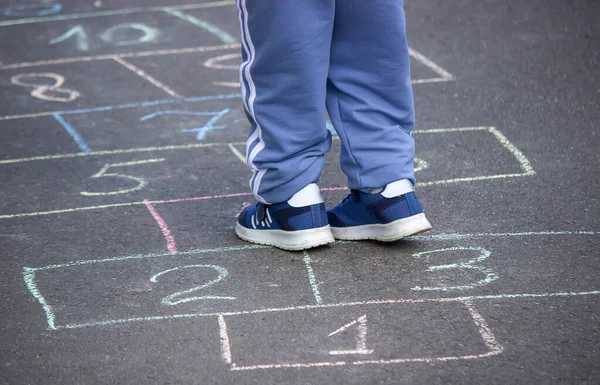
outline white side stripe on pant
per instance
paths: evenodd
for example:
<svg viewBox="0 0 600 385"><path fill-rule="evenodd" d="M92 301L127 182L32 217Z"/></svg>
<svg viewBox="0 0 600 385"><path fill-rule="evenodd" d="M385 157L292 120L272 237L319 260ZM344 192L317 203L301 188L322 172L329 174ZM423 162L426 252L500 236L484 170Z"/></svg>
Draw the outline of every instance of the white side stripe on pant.
<svg viewBox="0 0 600 385"><path fill-rule="evenodd" d="M246 149L246 163L251 167L255 174L252 179L251 187L254 194L260 202L267 203L258 194L259 187L266 170L259 170L253 163L257 155L264 149L265 145L262 136L262 130L255 113L254 106L254 102L256 98L256 87L251 76L251 67L254 62L256 53L250 34L248 22L248 13L246 5L246 0L237 0L240 23L242 30L242 45L248 59L240 66L240 81L242 88L242 94L245 108L254 121L256 128L254 132L247 140ZM246 83L248 84L249 92L248 100L246 101L247 90L246 89ZM249 152L252 145L257 140L259 140L250 153Z"/></svg>

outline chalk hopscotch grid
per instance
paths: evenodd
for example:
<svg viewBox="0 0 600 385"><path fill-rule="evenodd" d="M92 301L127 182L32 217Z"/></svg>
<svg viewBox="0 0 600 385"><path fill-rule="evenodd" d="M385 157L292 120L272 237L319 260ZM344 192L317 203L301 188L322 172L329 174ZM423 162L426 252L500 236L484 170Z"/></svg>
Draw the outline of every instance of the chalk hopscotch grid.
<svg viewBox="0 0 600 385"><path fill-rule="evenodd" d="M426 134L481 131L488 131L499 141L501 145L513 155L518 162L522 172L516 173L487 175L440 180L418 183L419 187L455 183L532 176L536 173L529 161L521 151L515 146L495 127L463 127L461 128L447 128L416 130L412 132L416 134ZM57 159L93 156L113 155L127 153L178 150L222 146L228 146L232 152L238 159L243 160L243 155L235 146L241 143L196 143L198 144L140 148L118 150L96 151L53 155L1 160L0 165L34 161L43 161ZM140 201L61 209L37 212L0 215L0 219L4 219L45 215L93 210L151 204L152 205L200 200L219 199L252 195L250 193L235 193L231 194L165 200L154 200ZM194 101L232 98L232 95L220 95L215 97L193 98L188 98L177 100L169 100L169 103L176 103L190 99ZM341 187L323 188L322 191L341 191L347 188ZM130 105L121 108L132 108Z"/></svg>
<svg viewBox="0 0 600 385"><path fill-rule="evenodd" d="M380 365L391 364L416 363L423 363L456 361L478 359L490 357L501 354L505 349L496 339L487 322L475 308L472 300L459 300L455 302L462 303L468 311L487 350L485 353L473 354L458 356L422 357L408 358L360 360L336 361L329 361L294 363L265 364L238 366L232 359L230 341L224 316L219 314L219 331L221 338L221 355L224 363L229 364L231 371L248 371L264 369L282 369L291 368L300 369L318 367L332 367L352 365L363 365L376 364Z"/></svg>
<svg viewBox="0 0 600 385"><path fill-rule="evenodd" d="M224 31L216 30L212 27L206 26L198 21L191 24L203 26L209 32L216 35L223 41L230 44L214 46L205 46L184 48L134 52L102 55L74 57L0 65L0 70L35 67L57 64L61 64L107 60L111 60L116 62L170 95L177 98L182 98L179 94L168 86L159 81L144 71L124 59L129 58L185 54L203 52L209 52L225 50L240 49L240 43L230 43L233 38L228 36ZM447 82L455 80L454 76L425 56L410 47L409 53L412 57L437 75L437 77L421 79L413 79L412 84L418 84ZM10 120L45 116L57 114L75 113L67 110L65 111L54 111L0 116L0 120ZM239 82L228 82L220 85L230 87L239 88ZM178 13L174 14L179 17L189 22L189 16Z"/></svg>
<svg viewBox="0 0 600 385"><path fill-rule="evenodd" d="M56 15L48 16L42 16L0 21L0 27L36 23L49 22L65 20L75 20L82 19L105 16L109 16L150 12L163 12L167 9L182 10L187 10L213 8L234 5L236 1L230 0L206 2L195 4L174 5L164 6L138 7L108 10Z"/></svg>
<svg viewBox="0 0 600 385"><path fill-rule="evenodd" d="M471 297L423 300L425 302L438 302L455 301L465 304L484 342L489 349L487 353L474 355L402 359L345 361L298 364L282 364L239 367L231 361L231 354L224 315L252 314L260 311L201 314L193 314L188 316L213 316L217 314L223 350L222 354L225 361L231 365L231 370L249 370L274 368L354 365L461 360L493 356L501 353L504 349L496 340L485 320L473 306L472 301L476 299L488 299L495 296L475 296ZM0 26L73 19L151 11L165 11L216 34L220 31L210 31L211 26L206 27L176 9L196 9L232 5L234 1L216 1L208 3L178 6L160 7L143 7L100 12L95 12L24 19L0 22ZM61 59L54 61L48 61L0 66L0 70L50 64L112 59L174 97L182 98L179 94L122 58L127 57L152 56L151 51L116 55L108 55ZM35 271L47 269L118 260L114 258L105 260L87 261L77 261L70 264L48 266L41 268L24 268L24 278L29 290L40 303L46 312L49 329L54 330L71 328L70 325L54 327L54 313L37 288L35 281ZM437 83L455 80L452 75L415 50L409 48L411 56L436 73L440 77L412 80L413 84ZM358 305L362 303L346 303L323 305L310 263L310 256L305 252L303 258L316 301L318 305L276 309L264 309L264 311L276 311L292 309ZM488 130L510 151L517 157L523 170L523 174L507 174L493 177L497 178L530 175L535 174L528 161L502 134L491 126ZM213 251L254 249L265 248L261 246L236 247L178 252L171 250L170 254L121 257L121 259L146 258L178 254L178 255ZM516 294L511 298L518 298L542 296L600 295L600 291L573 293ZM172 54L208 51L207 47L197 47L178 50L163 50L160 54ZM419 303L421 300L401 300L387 301L365 301L364 304L399 303ZM65 157L96 155L100 153L113 154L113 151L105 151L93 152L88 149L85 153L69 154ZM451 239L468 236L463 234L449 234L435 239ZM225 49L240 47L226 35L223 42L230 43ZM37 116L54 115L57 119L66 112L52 112ZM205 147L206 146L166 146L171 149ZM229 143L232 152L239 157L235 143ZM474 178L464 178L456 181L481 180L482 176ZM571 234L591 234L594 232L567 232ZM145 200L143 204L150 206L156 203ZM428 184L439 184L445 181L428 182ZM537 234L557 234L552 231ZM238 86L234 81L227 86ZM161 317L146 317L154 319L165 319ZM451 132L446 129L437 132ZM171 318L189 315L175 315ZM1 121L8 117L0 117ZM138 152L125 150L122 152ZM145 149L131 149L143 151ZM490 179L489 175L483 179ZM530 235L535 233L521 233ZM75 132L73 136L79 135Z"/></svg>
<svg viewBox="0 0 600 385"><path fill-rule="evenodd" d="M521 151L517 148L498 130L494 127L465 127L461 128L443 128L437 129L415 130L413 134L423 134L476 131L488 131L516 158L522 171L518 173L488 175L458 178L419 183L420 187L434 185L497 179L531 176L536 174L528 160ZM120 150L97 151L54 155L15 159L0 160L0 165L32 161L40 161L56 159L103 155L110 155L126 153L175 150L222 146L228 146L236 157L242 160L240 151L234 147L241 143L200 143L196 144L174 146L154 147ZM0 215L0 219L33 216L102 209L140 205L146 205L144 201L130 202L62 209L39 212ZM249 193L235 193L231 194L166 200L153 200L148 202L152 204L176 203L186 201L217 199L252 195ZM345 190L346 187L323 188L322 191L332 191ZM218 97L230 97L230 94Z"/></svg>
<svg viewBox="0 0 600 385"><path fill-rule="evenodd" d="M335 303L322 303L314 275L307 270L309 282L317 303L313 305L306 305L277 308L265 308L252 310L229 312L179 314L160 316L139 317L91 322L88 323L57 325L54 310L37 287L36 272L93 264L114 262L139 259L161 258L165 257L170 258L186 255L266 249L270 249L270 246L252 245L222 247L207 249L197 249L182 251L132 255L90 260L78 260L61 264L54 264L41 267L23 267L23 278L26 286L31 294L41 305L44 313L48 330L76 329L81 328L173 319L252 314L299 310L303 309L332 308L352 306L403 303L437 303L486 300L495 300L518 299L552 297L566 297L600 295L600 291L537 293L523 293L452 297L417 299L406 298L382 300L375 300ZM445 234L421 235L412 237L409 239L434 241L489 237L571 236L599 236L600 232L592 231L541 231L537 232L503 233ZM315 285L318 291L313 290Z"/></svg>

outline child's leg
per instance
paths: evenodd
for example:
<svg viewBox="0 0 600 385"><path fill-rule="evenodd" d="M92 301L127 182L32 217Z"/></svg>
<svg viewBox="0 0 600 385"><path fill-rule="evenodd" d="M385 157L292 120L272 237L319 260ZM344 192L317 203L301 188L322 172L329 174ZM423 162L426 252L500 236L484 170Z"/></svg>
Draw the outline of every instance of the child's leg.
<svg viewBox="0 0 600 385"><path fill-rule="evenodd" d="M238 0L243 57L240 74L244 107L252 126L246 146L246 163L255 171L249 183L259 203L243 210L236 225L236 234L242 239L250 242L275 246L289 250L300 250L334 242L328 223L324 202L316 184L325 162L324 154L331 148L331 136L325 125L325 101L331 39L335 9L335 0Z"/></svg>
<svg viewBox="0 0 600 385"><path fill-rule="evenodd" d="M329 55L335 8L334 0L271 1L249 0L237 0L240 19L243 60L240 70L243 101L251 126L246 148L246 163L255 171L249 183L256 198L263 203L276 203L286 201L305 186L318 180L325 162L324 154L330 149L331 137L325 126L325 111L326 83L329 67Z"/></svg>
<svg viewBox="0 0 600 385"><path fill-rule="evenodd" d="M414 142L410 134L414 124L414 109L409 67L409 57L405 27L405 18L402 0L342 0L336 2L335 23L333 32L327 95L327 106L329 114L342 142L341 165L347 177L350 189L368 189L382 187L393 181L408 179L414 183Z"/></svg>
<svg viewBox="0 0 600 385"><path fill-rule="evenodd" d="M405 28L405 19L402 0L341 0L336 3L336 10L328 82L327 105L329 114L342 142L341 165L348 178L349 187L353 190L348 198L328 212L328 221L335 238L351 240L371 239L383 241L393 241L431 229L420 204L413 191L414 177L414 142L410 134L414 124L414 108L409 66L409 56Z"/></svg>

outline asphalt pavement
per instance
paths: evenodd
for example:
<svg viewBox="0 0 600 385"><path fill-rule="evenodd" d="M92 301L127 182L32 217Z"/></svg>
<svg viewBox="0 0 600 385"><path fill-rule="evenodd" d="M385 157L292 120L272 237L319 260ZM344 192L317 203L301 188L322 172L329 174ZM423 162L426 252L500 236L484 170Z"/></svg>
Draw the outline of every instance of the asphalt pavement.
<svg viewBox="0 0 600 385"><path fill-rule="evenodd" d="M240 52L237 12L233 1L81 0L22 2L9 0L0 4L0 186L0 384L600 384L600 13L598 1L518 0L425 0L405 2L417 116L417 191L434 230L396 243L342 242L304 252L290 252L243 243L233 233L237 213L252 201L242 154L248 126L240 102L237 68ZM320 183L328 205L334 205L348 193L339 165L340 142L335 139Z"/></svg>

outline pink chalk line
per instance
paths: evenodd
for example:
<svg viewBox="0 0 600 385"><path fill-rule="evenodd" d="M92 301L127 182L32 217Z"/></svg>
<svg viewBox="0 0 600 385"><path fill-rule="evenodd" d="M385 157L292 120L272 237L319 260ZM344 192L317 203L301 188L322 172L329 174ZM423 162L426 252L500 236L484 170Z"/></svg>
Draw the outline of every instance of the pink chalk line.
<svg viewBox="0 0 600 385"><path fill-rule="evenodd" d="M243 202L241 209L236 213L235 218L238 218L242 211L246 208L252 205L250 202Z"/></svg>
<svg viewBox="0 0 600 385"><path fill-rule="evenodd" d="M147 200L143 200L144 203L151 214L155 220L158 224L167 242L167 247L169 251L174 254L178 252L176 245L175 240L169 228L165 221L156 210L153 203Z"/></svg>

